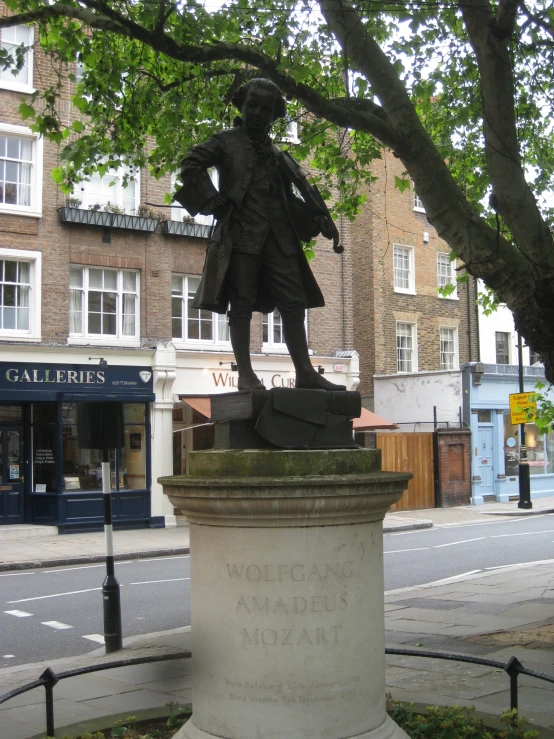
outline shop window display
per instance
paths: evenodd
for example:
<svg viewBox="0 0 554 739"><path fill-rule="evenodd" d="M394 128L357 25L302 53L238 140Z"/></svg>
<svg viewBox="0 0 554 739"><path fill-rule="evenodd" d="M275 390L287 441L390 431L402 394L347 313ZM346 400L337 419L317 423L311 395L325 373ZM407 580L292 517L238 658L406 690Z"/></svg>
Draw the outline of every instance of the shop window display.
<svg viewBox="0 0 554 739"><path fill-rule="evenodd" d="M144 404L123 404L124 426L124 446L120 449L109 449L109 458L112 490L146 489L146 441L145 408ZM78 444L77 431L77 409L75 404L64 404L63 409L62 460L63 485L65 493L76 490L89 491L102 491L102 449L81 449Z"/></svg>
<svg viewBox="0 0 554 739"><path fill-rule="evenodd" d="M554 471L553 463L554 457L554 432L542 435L534 423L526 423L525 431L528 461L531 475L549 474ZM505 472L506 476L517 476L519 472L520 442L520 426L511 424L509 414L504 414L504 440Z"/></svg>
<svg viewBox="0 0 554 739"><path fill-rule="evenodd" d="M32 426L33 492L56 493L56 433L57 403L45 403L32 405Z"/></svg>
<svg viewBox="0 0 554 739"><path fill-rule="evenodd" d="M0 422L5 423L18 423L22 422L22 410L21 406L9 405L0 405Z"/></svg>

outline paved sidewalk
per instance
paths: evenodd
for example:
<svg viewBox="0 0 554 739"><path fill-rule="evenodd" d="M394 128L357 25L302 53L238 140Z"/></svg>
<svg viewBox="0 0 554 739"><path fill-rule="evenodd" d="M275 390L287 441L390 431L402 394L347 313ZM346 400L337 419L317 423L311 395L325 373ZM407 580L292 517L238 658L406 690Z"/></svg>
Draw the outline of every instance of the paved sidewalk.
<svg viewBox="0 0 554 739"><path fill-rule="evenodd" d="M105 557L105 545L103 532L81 533L58 535L56 527L37 527L30 525L20 526L0 527L0 571L40 568L103 561ZM188 524L181 520L179 526L170 528L157 529L116 530L113 536L115 560L161 556L169 556L189 553L190 540ZM385 531L400 531L432 527L433 522L426 517L412 518L410 514L387 514L385 521Z"/></svg>
<svg viewBox="0 0 554 739"><path fill-rule="evenodd" d="M26 525L0 527L0 571L96 562L105 559L104 533L100 532L58 535L56 527L40 527ZM384 523L384 531L389 532L425 528L435 525L453 525L485 520L486 516L494 515L499 517L535 515L554 511L554 496L536 500L531 510L517 509L517 502L503 503L489 503L479 506L466 506L451 508L387 513ZM114 548L116 560L145 557L177 555L189 552L189 532L187 524L171 528L114 531Z"/></svg>

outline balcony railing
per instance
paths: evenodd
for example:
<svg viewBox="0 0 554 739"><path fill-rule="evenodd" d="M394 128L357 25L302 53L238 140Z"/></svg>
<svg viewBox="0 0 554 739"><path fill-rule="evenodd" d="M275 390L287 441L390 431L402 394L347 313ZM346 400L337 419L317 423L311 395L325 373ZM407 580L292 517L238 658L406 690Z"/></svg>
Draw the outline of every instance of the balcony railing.
<svg viewBox="0 0 554 739"><path fill-rule="evenodd" d="M181 236L185 236L202 239L209 239L212 233L213 226L209 225L187 222L171 220L167 220L162 223L162 227L164 235Z"/></svg>
<svg viewBox="0 0 554 739"><path fill-rule="evenodd" d="M58 215L60 223L72 223L90 226L95 226L139 231L152 233L155 232L160 221L156 219L146 217L123 214L119 214L97 210L88 210L71 207L62 207L58 209Z"/></svg>

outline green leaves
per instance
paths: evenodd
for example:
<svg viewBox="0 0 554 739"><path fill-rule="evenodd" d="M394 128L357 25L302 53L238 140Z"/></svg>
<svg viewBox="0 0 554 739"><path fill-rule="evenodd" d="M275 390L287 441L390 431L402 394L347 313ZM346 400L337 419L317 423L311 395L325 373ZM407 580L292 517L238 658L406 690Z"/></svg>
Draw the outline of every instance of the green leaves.
<svg viewBox="0 0 554 739"><path fill-rule="evenodd" d="M406 177L400 177L395 175L394 180L395 188L399 190L401 194L406 190L410 188L411 184L409 177L405 178Z"/></svg>
<svg viewBox="0 0 554 739"><path fill-rule="evenodd" d="M539 734L533 730L525 730L526 721L519 717L517 710L504 712L501 719L506 725L506 729L490 729L484 725L483 721L474 716L475 709L457 706L438 707L430 706L420 713L415 713L409 706L389 700L387 710L395 722L413 739L539 739Z"/></svg>

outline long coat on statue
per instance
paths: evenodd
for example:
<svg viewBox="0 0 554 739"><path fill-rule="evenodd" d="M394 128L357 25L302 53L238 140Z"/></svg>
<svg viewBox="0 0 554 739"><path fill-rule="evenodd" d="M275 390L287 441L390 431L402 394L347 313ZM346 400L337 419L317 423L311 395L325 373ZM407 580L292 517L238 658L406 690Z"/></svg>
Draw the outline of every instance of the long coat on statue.
<svg viewBox="0 0 554 739"><path fill-rule="evenodd" d="M254 145L245 131L239 126L214 135L204 143L193 148L181 163L182 186L174 197L193 216L203 211L209 200L219 193L229 201L224 214L218 221L207 246L206 258L202 278L193 302L193 307L225 314L229 303L225 282L225 278L233 252L230 221L235 210L239 209L251 183L255 158ZM284 209L292 225L299 257L299 262L308 308L324 306L324 298L311 271L302 248L301 241L309 241L320 232L313 227L313 217L320 214L304 200L293 193L293 183L308 201L313 190L299 166L289 154L272 145L272 149L278 165L282 187L280 195ZM259 295L254 310L264 313L271 313L275 308L271 295ZM215 166L219 175L219 192L215 187L207 171Z"/></svg>

